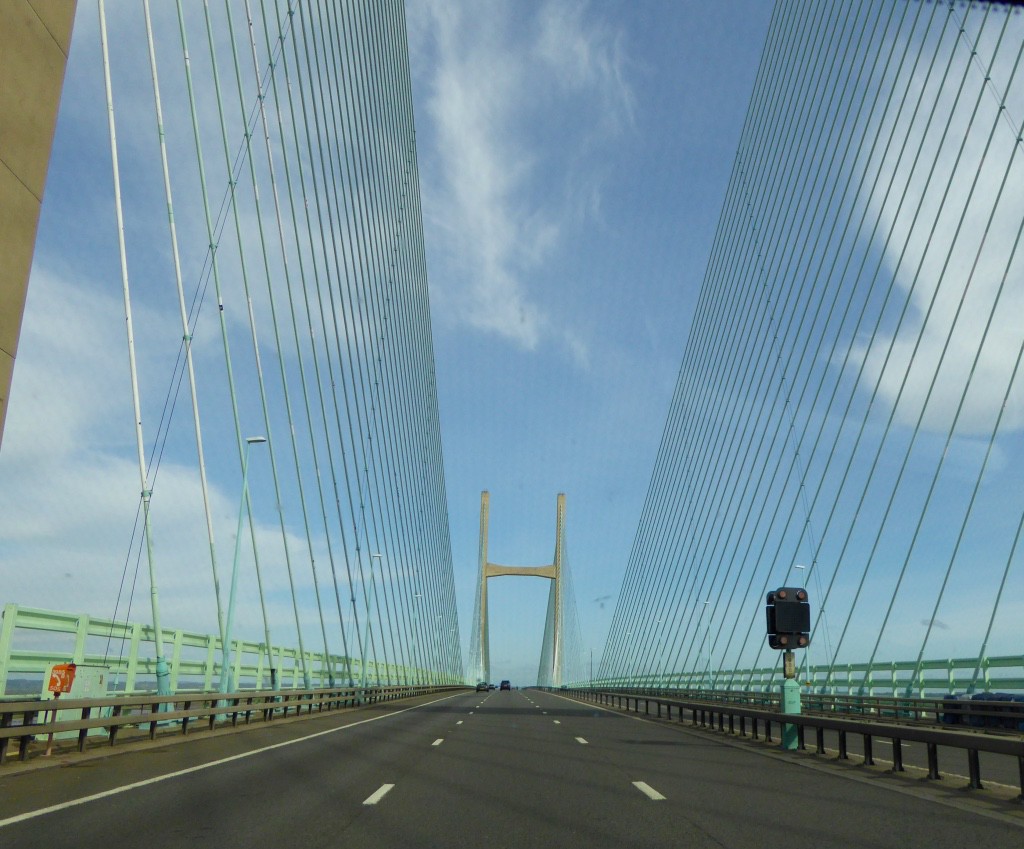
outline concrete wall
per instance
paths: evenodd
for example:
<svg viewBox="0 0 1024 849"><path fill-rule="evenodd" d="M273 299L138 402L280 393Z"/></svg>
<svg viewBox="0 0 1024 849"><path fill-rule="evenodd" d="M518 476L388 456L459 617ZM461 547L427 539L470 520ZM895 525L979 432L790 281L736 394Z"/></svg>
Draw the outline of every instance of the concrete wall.
<svg viewBox="0 0 1024 849"><path fill-rule="evenodd" d="M69 48L77 0L0 0L0 444L5 420L40 211Z"/></svg>

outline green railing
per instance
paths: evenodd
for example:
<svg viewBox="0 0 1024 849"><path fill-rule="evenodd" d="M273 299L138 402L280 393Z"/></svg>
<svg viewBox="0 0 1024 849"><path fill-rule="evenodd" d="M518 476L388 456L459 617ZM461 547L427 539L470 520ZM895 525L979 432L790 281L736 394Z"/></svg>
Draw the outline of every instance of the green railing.
<svg viewBox="0 0 1024 849"><path fill-rule="evenodd" d="M957 658L945 660L908 661L798 666L798 677L804 692L833 695L839 694L917 696L994 691L1024 692L1024 655L981 658ZM609 678L576 682L575 686L603 688L647 688L680 691L756 691L767 692L777 690L783 680L781 665L751 669L710 671Z"/></svg>
<svg viewBox="0 0 1024 849"><path fill-rule="evenodd" d="M109 671L108 691L133 694L155 691L154 631L151 626L78 614L21 607L15 604L6 604L0 622L0 698L24 696L27 692L11 692L13 686L43 687L42 678L54 663L72 662L80 665L106 667ZM271 687L271 657L281 689L303 689L303 661L314 687L329 687L332 683L362 682L362 667L358 658L307 651L302 655L292 647L272 646L268 653L265 644L238 639L232 641L234 677L239 689L263 690ZM163 640L170 649L171 687L176 692L210 692L218 685L221 667L221 642L218 636L163 628ZM457 680L429 670L390 664L368 662L366 680L371 685L406 684L462 684Z"/></svg>

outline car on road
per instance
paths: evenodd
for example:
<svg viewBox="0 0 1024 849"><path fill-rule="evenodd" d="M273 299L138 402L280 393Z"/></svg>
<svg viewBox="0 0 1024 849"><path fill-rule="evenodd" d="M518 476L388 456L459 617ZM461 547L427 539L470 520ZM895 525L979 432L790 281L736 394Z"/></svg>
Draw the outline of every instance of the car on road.
<svg viewBox="0 0 1024 849"><path fill-rule="evenodd" d="M476 691L479 692L488 690L488 684L485 682L478 682L476 686Z"/></svg>
<svg viewBox="0 0 1024 849"><path fill-rule="evenodd" d="M501 681L499 689L502 690L511 690L510 680Z"/></svg>

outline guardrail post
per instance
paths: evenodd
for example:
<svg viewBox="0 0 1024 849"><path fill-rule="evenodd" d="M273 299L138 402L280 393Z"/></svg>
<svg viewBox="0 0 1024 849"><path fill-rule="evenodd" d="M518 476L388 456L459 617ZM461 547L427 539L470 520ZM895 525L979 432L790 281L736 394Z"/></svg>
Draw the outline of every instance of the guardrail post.
<svg viewBox="0 0 1024 849"><path fill-rule="evenodd" d="M846 730L838 730L838 758L844 760L848 759Z"/></svg>
<svg viewBox="0 0 1024 849"><path fill-rule="evenodd" d="M78 751L82 752L85 750L88 731L87 727L79 730L78 739ZM91 708L86 707L82 709L82 714L81 718L84 720L89 719L91 715ZM53 719L56 720L56 711L54 711Z"/></svg>
<svg viewBox="0 0 1024 849"><path fill-rule="evenodd" d="M892 739L893 757L893 772L903 772L904 770L902 755L902 749L901 740L897 738Z"/></svg>
<svg viewBox="0 0 1024 849"><path fill-rule="evenodd" d="M0 739L0 765L4 762L9 742L9 738L4 737ZM13 720L12 714L3 714L0 718L0 728L10 727ZM1024 761L1022 761L1022 769L1024 769Z"/></svg>
<svg viewBox="0 0 1024 849"><path fill-rule="evenodd" d="M109 746L113 746L115 744L115 740L120 728L120 724L112 724L108 729ZM115 705L112 709L110 716L113 719L120 717L122 713L122 705Z"/></svg>
<svg viewBox="0 0 1024 849"><path fill-rule="evenodd" d="M27 760L27 752L29 744L33 738L33 734L24 735L19 738L19 760L23 761ZM29 726L34 724L37 713L36 711L26 711L23 715L22 726Z"/></svg>
<svg viewBox="0 0 1024 849"><path fill-rule="evenodd" d="M863 763L867 766L874 766L873 755L873 750L872 745L873 739L870 734L864 734L863 739L864 759Z"/></svg>
<svg viewBox="0 0 1024 849"><path fill-rule="evenodd" d="M980 772L979 753L977 749L968 749L969 781L969 787L972 789L984 789L980 777Z"/></svg>
<svg viewBox="0 0 1024 849"><path fill-rule="evenodd" d="M940 780L941 778L938 767L937 743L926 743L928 763L928 778L932 780Z"/></svg>

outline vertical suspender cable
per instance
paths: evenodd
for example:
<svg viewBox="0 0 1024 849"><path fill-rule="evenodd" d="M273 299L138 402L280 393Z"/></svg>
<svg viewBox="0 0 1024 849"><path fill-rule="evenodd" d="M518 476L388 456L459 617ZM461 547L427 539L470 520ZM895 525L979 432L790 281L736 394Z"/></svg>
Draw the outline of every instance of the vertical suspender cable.
<svg viewBox="0 0 1024 849"><path fill-rule="evenodd" d="M110 141L116 220L125 315L137 447L144 521L144 531L148 562L156 660L157 692L161 695L171 694L169 669L164 654L163 637L160 621L158 595L153 550L150 510L151 500L146 466L137 370L123 219L114 109L110 70L104 0L99 0L100 35Z"/></svg>
<svg viewBox="0 0 1024 849"><path fill-rule="evenodd" d="M235 381L226 322L223 294L220 277L217 234L211 212L204 157L202 149L197 106L191 68L191 62L181 0L176 0L176 7L190 113L210 256L210 263L218 304L218 318L224 356L230 403L240 469L244 464L246 440L242 434ZM253 517L250 490L245 488L245 504L254 557L254 565L264 630L265 649L268 657L272 689L277 689L280 685L279 671L275 664L258 547L256 540L256 524ZM229 171L228 178L232 186L234 181Z"/></svg>
<svg viewBox="0 0 1024 849"><path fill-rule="evenodd" d="M219 637L224 641L224 623L217 570L216 553L200 418L192 351L192 337L185 300L176 227L175 223L160 91L150 11L150 0L144 0L143 4L154 97L163 178L176 287L181 321L192 408L199 472L210 555Z"/></svg>

